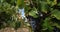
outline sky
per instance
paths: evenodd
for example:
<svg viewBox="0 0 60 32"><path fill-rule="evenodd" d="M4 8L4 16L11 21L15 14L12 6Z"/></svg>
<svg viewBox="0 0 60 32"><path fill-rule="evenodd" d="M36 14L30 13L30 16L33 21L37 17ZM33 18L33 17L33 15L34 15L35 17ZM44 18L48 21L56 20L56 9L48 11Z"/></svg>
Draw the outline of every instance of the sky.
<svg viewBox="0 0 60 32"><path fill-rule="evenodd" d="M25 17L24 8L20 9L19 8L19 13L21 13L22 18Z"/></svg>

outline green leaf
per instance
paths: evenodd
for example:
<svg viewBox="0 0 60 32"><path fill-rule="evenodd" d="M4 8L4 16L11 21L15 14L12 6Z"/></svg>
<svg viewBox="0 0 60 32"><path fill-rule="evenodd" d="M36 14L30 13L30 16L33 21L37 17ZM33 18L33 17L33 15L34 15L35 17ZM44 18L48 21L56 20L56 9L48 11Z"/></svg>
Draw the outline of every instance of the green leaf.
<svg viewBox="0 0 60 32"><path fill-rule="evenodd" d="M53 24L53 25L60 29L60 24L56 23Z"/></svg>
<svg viewBox="0 0 60 32"><path fill-rule="evenodd" d="M52 11L52 16L56 17L59 21L60 19L60 11L56 9Z"/></svg>
<svg viewBox="0 0 60 32"><path fill-rule="evenodd" d="M35 14L37 14L37 9L35 8L33 8L32 11L29 12L29 15L35 18L39 17Z"/></svg>
<svg viewBox="0 0 60 32"><path fill-rule="evenodd" d="M58 6L60 6L60 3L58 3Z"/></svg>
<svg viewBox="0 0 60 32"><path fill-rule="evenodd" d="M23 6L24 8L24 0L17 0L17 3L16 3L18 7L22 8Z"/></svg>
<svg viewBox="0 0 60 32"><path fill-rule="evenodd" d="M53 6L57 4L57 0L47 0L47 4L50 4L48 5Z"/></svg>
<svg viewBox="0 0 60 32"><path fill-rule="evenodd" d="M47 30L45 29L52 30L53 28L51 24L53 23L49 23L52 21L50 21L51 19L52 18L49 17L45 18L43 25L43 30Z"/></svg>
<svg viewBox="0 0 60 32"><path fill-rule="evenodd" d="M46 2L41 2L41 11L45 13L47 13L47 11L48 7Z"/></svg>
<svg viewBox="0 0 60 32"><path fill-rule="evenodd" d="M17 5L21 5L21 0L17 0Z"/></svg>

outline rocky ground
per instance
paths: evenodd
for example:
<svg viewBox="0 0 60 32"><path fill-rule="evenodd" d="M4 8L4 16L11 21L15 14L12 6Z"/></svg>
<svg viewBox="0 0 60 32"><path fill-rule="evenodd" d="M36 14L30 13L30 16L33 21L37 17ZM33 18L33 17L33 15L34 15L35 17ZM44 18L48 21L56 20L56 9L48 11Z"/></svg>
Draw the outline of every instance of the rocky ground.
<svg viewBox="0 0 60 32"><path fill-rule="evenodd" d="M0 32L29 32L29 29L27 28L19 28L16 30L13 29L15 28L6 27L8 28L1 29Z"/></svg>

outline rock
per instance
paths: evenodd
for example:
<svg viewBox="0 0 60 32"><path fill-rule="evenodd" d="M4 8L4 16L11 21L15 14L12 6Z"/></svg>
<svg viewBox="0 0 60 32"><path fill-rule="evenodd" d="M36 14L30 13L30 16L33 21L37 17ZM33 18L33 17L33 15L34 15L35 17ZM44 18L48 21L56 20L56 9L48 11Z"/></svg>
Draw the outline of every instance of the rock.
<svg viewBox="0 0 60 32"><path fill-rule="evenodd" d="M0 30L0 32L15 32L14 28L8 28L10 27L3 29Z"/></svg>
<svg viewBox="0 0 60 32"><path fill-rule="evenodd" d="M17 29L17 32L29 32L29 29L27 28L21 28Z"/></svg>
<svg viewBox="0 0 60 32"><path fill-rule="evenodd" d="M15 31L20 32L29 32L29 29L27 28L19 28L16 30L13 29L15 28L6 27L8 28L1 29L0 32L17 32Z"/></svg>

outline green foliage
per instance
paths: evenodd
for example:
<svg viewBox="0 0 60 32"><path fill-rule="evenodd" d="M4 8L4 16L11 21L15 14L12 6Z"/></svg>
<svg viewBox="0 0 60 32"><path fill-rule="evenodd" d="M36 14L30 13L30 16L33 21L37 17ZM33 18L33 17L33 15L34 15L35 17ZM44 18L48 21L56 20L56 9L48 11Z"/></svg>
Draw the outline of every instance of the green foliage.
<svg viewBox="0 0 60 32"><path fill-rule="evenodd" d="M43 31L46 32L48 30L48 32L53 32L54 26L55 26L60 29L59 27L60 27L60 25L58 24L60 20L60 8L59 8L60 7L60 2L56 2L60 0L31 0L32 3L34 4L32 6L31 5L29 5L27 7L25 7L26 10L25 11L27 11L27 15L29 13L30 16L34 17L34 18L40 17L38 15L35 15L39 13L36 13L37 11L42 12L43 14L42 18L39 19L45 18L41 22L43 22L43 24L40 25L42 26L42 30L44 30L42 31L43 32ZM50 20L52 20L52 18L56 18L56 19L54 19L55 20L55 22ZM34 10L33 8L30 8L30 7L35 7L36 10ZM29 10L30 12L28 12ZM30 3L31 4L31 3ZM35 11L35 12L34 12ZM46 17L45 16L46 16ZM56 20L57 19L57 20ZM59 21L58 21L59 20ZM54 22L54 23L53 22Z"/></svg>
<svg viewBox="0 0 60 32"><path fill-rule="evenodd" d="M60 19L60 11L56 9L52 11L52 16L56 17L59 21Z"/></svg>
<svg viewBox="0 0 60 32"><path fill-rule="evenodd" d="M5 0L0 0L0 29L6 27L11 27L16 28L16 29L20 27L20 23L17 19L16 21L17 15L16 16L17 13L16 12L18 11L15 5L10 5L16 1L12 0L7 0L3 1Z"/></svg>
<svg viewBox="0 0 60 32"><path fill-rule="evenodd" d="M16 29L20 27L21 23L18 20L16 20L17 16L16 16L16 12L18 8L23 8L24 7L25 8L25 14L28 14L34 18L43 17L39 19L42 19L41 22L43 23L41 25L42 26L42 29L41 30L42 32L44 31L45 32L47 31L47 32L53 32L54 26L55 26L60 29L59 21L60 21L60 2L59 3L57 2L58 0L30 0L31 3L28 3L29 5L24 5L24 0L0 0L0 28L2 28L8 26L14 27ZM38 14L38 10L40 12L43 14L43 16L41 16ZM53 20L56 20L55 22L54 21L52 21L53 18L57 18ZM43 18L45 18L43 19ZM42 30L44 30L42 31ZM29 0L28 1L29 1ZM57 20L56 19L57 19ZM59 20L59 21L58 21ZM53 22L54 22L54 23ZM6 24L6 25L5 24ZM4 25L5 25L5 26ZM40 30L39 31L40 31ZM47 30L48 30L48 31Z"/></svg>
<svg viewBox="0 0 60 32"><path fill-rule="evenodd" d="M48 10L47 9L49 8L47 4L48 3L42 2L41 3L41 11L47 13Z"/></svg>
<svg viewBox="0 0 60 32"><path fill-rule="evenodd" d="M52 24L54 23L51 23L51 18L49 17L45 19L43 25L42 24L43 27L43 31L47 30L47 29L52 32L53 29Z"/></svg>
<svg viewBox="0 0 60 32"><path fill-rule="evenodd" d="M21 21L20 23L19 21L15 23L15 29L19 29L17 28L21 27Z"/></svg>
<svg viewBox="0 0 60 32"><path fill-rule="evenodd" d="M36 8L32 8L32 9L29 13L29 15L35 18L39 17L38 16L37 13L37 9Z"/></svg>
<svg viewBox="0 0 60 32"><path fill-rule="evenodd" d="M17 0L17 3L16 3L19 8L23 8L24 6L24 0Z"/></svg>

